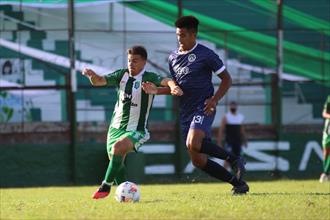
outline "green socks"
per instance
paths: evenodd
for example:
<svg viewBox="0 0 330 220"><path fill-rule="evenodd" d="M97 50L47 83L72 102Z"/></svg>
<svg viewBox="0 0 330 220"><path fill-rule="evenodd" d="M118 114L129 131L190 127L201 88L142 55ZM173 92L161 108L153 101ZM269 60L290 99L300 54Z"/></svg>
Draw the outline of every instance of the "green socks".
<svg viewBox="0 0 330 220"><path fill-rule="evenodd" d="M123 182L127 181L126 172L126 168L124 164L122 164L117 173L117 176L115 178L115 182L118 186L119 185Z"/></svg>
<svg viewBox="0 0 330 220"><path fill-rule="evenodd" d="M114 182L115 176L116 178L119 171L120 171L122 166L125 166L121 163L123 162L123 157L119 155L113 155L111 161L110 159L109 163L104 180L107 184L108 183L112 184Z"/></svg>
<svg viewBox="0 0 330 220"><path fill-rule="evenodd" d="M327 174L329 174L330 168L330 155L328 155L327 158L326 157L324 161L323 159L323 172Z"/></svg>

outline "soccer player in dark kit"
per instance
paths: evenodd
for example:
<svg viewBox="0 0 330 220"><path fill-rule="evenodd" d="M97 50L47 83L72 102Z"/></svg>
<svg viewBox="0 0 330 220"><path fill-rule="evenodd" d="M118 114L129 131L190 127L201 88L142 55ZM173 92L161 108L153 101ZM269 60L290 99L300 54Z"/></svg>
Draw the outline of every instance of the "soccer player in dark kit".
<svg viewBox="0 0 330 220"><path fill-rule="evenodd" d="M185 142L191 159L194 166L202 170L212 176L220 180L230 183L233 187L233 194L244 194L249 191L249 187L242 178L245 171L244 162L243 158L232 154L215 144L211 141L211 126L215 117L217 102L224 96L231 85L231 78L222 61L212 50L196 42L199 22L198 19L192 16L184 16L175 21L177 40L178 38L179 47L169 55L169 69L173 79L182 90L183 94L180 98L180 119L182 135ZM170 94L169 88L161 88L149 83L144 86L145 91L154 94ZM235 170L235 175L232 174L219 164L208 158L208 156L215 157L229 162ZM222 81L218 89L214 94L214 87L212 83L212 73L216 74Z"/></svg>

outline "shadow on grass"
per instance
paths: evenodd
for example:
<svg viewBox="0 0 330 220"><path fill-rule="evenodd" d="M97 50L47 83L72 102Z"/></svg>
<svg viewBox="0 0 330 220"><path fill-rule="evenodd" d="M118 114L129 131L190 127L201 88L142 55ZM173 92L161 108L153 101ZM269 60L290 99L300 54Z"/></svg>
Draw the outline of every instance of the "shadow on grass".
<svg viewBox="0 0 330 220"><path fill-rule="evenodd" d="M163 202L166 200L157 199L153 199L155 200L145 200L139 202L141 203L156 203Z"/></svg>
<svg viewBox="0 0 330 220"><path fill-rule="evenodd" d="M270 193L264 192L260 192L262 193L248 193L248 195L253 196L259 196L276 195L282 195L286 196L295 195L300 195L317 196L329 196L330 194L330 193L326 193L312 192L307 193L291 192L293 193L289 192L268 192Z"/></svg>

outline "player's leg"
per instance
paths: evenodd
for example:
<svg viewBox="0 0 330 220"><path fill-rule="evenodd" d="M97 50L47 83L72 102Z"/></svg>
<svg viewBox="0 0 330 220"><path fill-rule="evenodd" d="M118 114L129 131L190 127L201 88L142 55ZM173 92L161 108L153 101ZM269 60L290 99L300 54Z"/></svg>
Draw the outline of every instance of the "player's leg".
<svg viewBox="0 0 330 220"><path fill-rule="evenodd" d="M196 113L192 120L188 134L187 141L192 141L190 137L197 137L199 134L191 134L191 132L196 132L200 131L204 132L204 138L202 139L199 138L198 141L194 141L197 142L192 144L190 143L186 143L192 145L193 150L197 152L204 153L213 157L228 161L231 165L236 171L236 175L238 179L241 179L245 171L245 162L242 157L238 157L222 148L211 141L211 128L214 118L215 114L211 115L205 115L203 111L201 111Z"/></svg>
<svg viewBox="0 0 330 220"><path fill-rule="evenodd" d="M237 156L222 148L217 145L210 140L205 138L202 143L201 147L200 152L229 162L232 168L236 171L236 175L238 179L241 179L245 172L245 162L243 158L239 156Z"/></svg>
<svg viewBox="0 0 330 220"><path fill-rule="evenodd" d="M209 159L208 159L207 155L199 152L201 145L203 139L205 139L205 134L203 130L197 129L190 129L188 133L186 144L187 144L189 154L193 164L195 167L199 168L211 176L228 183L232 184L236 190L234 190L234 194L242 194L248 192L249 188L247 184L233 175L229 172L223 167L219 164Z"/></svg>
<svg viewBox="0 0 330 220"><path fill-rule="evenodd" d="M323 172L320 177L320 183L330 181L330 143L329 146L324 146L323 144Z"/></svg>
<svg viewBox="0 0 330 220"><path fill-rule="evenodd" d="M248 192L249 190L249 186L242 180L238 180L236 176L233 175L229 172L223 167L219 164L211 160L204 154L189 150L189 154L193 164L195 167L199 168L211 176L218 179L231 184L233 187L233 194L244 194Z"/></svg>
<svg viewBox="0 0 330 220"><path fill-rule="evenodd" d="M132 141L129 138L125 137L115 142L110 153L111 156L105 176L105 177L101 185L98 190L94 193L93 197L94 199L98 199L106 197L110 192L111 186L113 183L118 174L118 173L122 168L124 166L123 163L124 156L129 152L133 150L134 146Z"/></svg>
<svg viewBox="0 0 330 220"><path fill-rule="evenodd" d="M224 168L228 170L229 172L231 170L230 163L228 161L224 160ZM231 153L232 153L232 151L231 146L227 143L225 143L224 148L225 150Z"/></svg>
<svg viewBox="0 0 330 220"><path fill-rule="evenodd" d="M107 149L109 154L111 158L109 164L104 180L101 185L98 191L94 193L93 199L94 197L102 198L106 197L110 192L111 186L116 178L120 182L125 180L126 176L125 167L123 162L125 157L127 153L133 151L133 150L137 152L140 146L144 143L150 138L149 133L145 132L133 131L125 132L127 131L122 131L115 129L113 129L108 136L109 144ZM113 145L111 144L115 138L117 141ZM99 196L96 195L99 194Z"/></svg>
<svg viewBox="0 0 330 220"><path fill-rule="evenodd" d="M245 161L241 154L242 148L240 143L234 143L236 142L232 143L231 144L231 153L237 157L239 159L235 161L230 164L232 169L236 174L238 178L242 178L245 172L245 166L244 168L245 162Z"/></svg>
<svg viewBox="0 0 330 220"><path fill-rule="evenodd" d="M109 162L104 179L101 185L97 191L93 195L93 199L98 199L103 198L109 195L111 187L114 181L115 177L117 177L118 173L124 165L123 160L126 154L134 149L134 145L131 139L127 138L125 135L126 131L115 129L110 129L108 134L107 143L107 149L110 161Z"/></svg>
<svg viewBox="0 0 330 220"><path fill-rule="evenodd" d="M237 157L232 154L224 149L213 143L212 144L211 137L211 128L214 118L215 114L209 115L205 115L204 111L200 111L195 114L195 115L190 125L190 129L188 133L188 137L196 137L199 135L197 134L189 134L192 132L198 132L198 130L200 130L204 132L204 137L202 138L200 143L195 143L193 146L194 150L198 152L204 153L217 158L229 161L231 163L238 159L237 158Z"/></svg>
<svg viewBox="0 0 330 220"><path fill-rule="evenodd" d="M322 139L323 157L323 172L321 175L319 180L321 183L324 182L330 181L330 145L330 135L324 133Z"/></svg>
<svg viewBox="0 0 330 220"><path fill-rule="evenodd" d="M119 185L124 182L127 181L126 168L125 164L123 162L122 165L119 169L117 173L117 177L116 175L115 180L116 185Z"/></svg>
<svg viewBox="0 0 330 220"><path fill-rule="evenodd" d="M130 131L125 134L126 137L130 139L133 143L134 147L134 150L136 153L141 146L144 143L150 138L149 133L142 132L136 131ZM120 169L118 170L117 175L115 178L115 183L118 185L120 185L120 183L127 181L126 169L125 162L125 158Z"/></svg>

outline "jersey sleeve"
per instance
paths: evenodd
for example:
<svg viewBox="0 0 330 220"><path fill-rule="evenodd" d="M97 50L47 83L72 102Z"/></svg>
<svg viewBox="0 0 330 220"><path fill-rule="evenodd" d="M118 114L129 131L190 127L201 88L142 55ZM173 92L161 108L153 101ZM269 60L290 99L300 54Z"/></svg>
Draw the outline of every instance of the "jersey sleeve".
<svg viewBox="0 0 330 220"><path fill-rule="evenodd" d="M106 75L105 76L106 81L108 86L118 86L123 75L125 71L126 70L121 69L119 70L118 70L114 72L110 73Z"/></svg>
<svg viewBox="0 0 330 220"><path fill-rule="evenodd" d="M225 69L225 67L222 61L216 53L211 50L210 51L207 60L207 64L213 72L217 75L218 75L224 71Z"/></svg>
<svg viewBox="0 0 330 220"><path fill-rule="evenodd" d="M148 72L148 73L145 78L144 80L147 81L154 83L157 86L161 86L161 81L165 78L157 74L152 72Z"/></svg>

